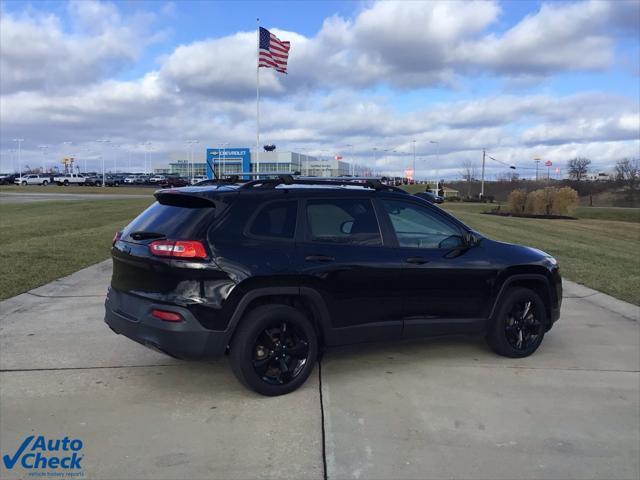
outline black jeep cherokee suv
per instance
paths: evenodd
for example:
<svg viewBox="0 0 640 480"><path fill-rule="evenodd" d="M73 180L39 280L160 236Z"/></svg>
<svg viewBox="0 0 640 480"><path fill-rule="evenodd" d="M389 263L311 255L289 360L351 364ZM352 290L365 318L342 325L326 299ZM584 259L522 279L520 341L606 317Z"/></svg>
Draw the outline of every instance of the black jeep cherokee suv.
<svg viewBox="0 0 640 480"><path fill-rule="evenodd" d="M156 191L157 201L113 238L113 276L106 302L106 322L114 331L140 343L179 358L213 358L228 352L233 371L241 382L263 395L278 395L293 391L309 377L321 347L369 341L461 333L483 333L494 352L511 357L525 357L534 352L559 315L562 293L557 261L543 252L523 246L503 243L485 238L444 211L398 189L375 182L305 180L288 178L256 180L240 185L220 185Z"/></svg>

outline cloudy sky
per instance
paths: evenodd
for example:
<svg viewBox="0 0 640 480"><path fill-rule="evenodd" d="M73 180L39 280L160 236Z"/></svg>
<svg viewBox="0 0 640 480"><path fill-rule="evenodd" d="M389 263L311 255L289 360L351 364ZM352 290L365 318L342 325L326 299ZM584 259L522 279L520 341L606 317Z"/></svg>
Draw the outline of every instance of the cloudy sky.
<svg viewBox="0 0 640 480"><path fill-rule="evenodd" d="M484 147L496 159L516 164L524 176L531 176L534 156L564 168L567 160L576 156L591 158L595 169L609 170L619 158L640 156L640 2L633 0L569 2L511 1L290 2L92 1L4 1L0 1L0 171L17 168L16 138L22 138L22 163L33 166L57 162L66 154L74 154L97 170L102 153L110 166L114 160L138 170L143 164L145 143L149 142L154 166L166 164L167 152L186 151L185 141L197 138L196 157L204 159L203 148L224 142L234 146L255 146L256 20L291 45L288 76L261 68L261 143L275 143L279 149L356 159L381 171L398 174L412 164L415 140L418 176L459 177L463 162L480 163ZM491 176L504 172L504 166L491 161Z"/></svg>

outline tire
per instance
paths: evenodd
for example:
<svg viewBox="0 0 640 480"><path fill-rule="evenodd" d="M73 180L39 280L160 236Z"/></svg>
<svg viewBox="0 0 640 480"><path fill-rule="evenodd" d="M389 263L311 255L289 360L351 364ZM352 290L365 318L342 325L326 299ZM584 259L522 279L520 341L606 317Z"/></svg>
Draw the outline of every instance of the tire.
<svg viewBox="0 0 640 480"><path fill-rule="evenodd" d="M26 181L22 181L22 185L25 186L27 185L27 182Z"/></svg>
<svg viewBox="0 0 640 480"><path fill-rule="evenodd" d="M45 179L42 183L43 187L44 186L48 185L48 181L46 180Z"/></svg>
<svg viewBox="0 0 640 480"><path fill-rule="evenodd" d="M314 368L318 353L318 341L316 332L312 324L302 312L290 306L275 304L260 306L251 311L243 318L235 332L230 348L230 361L233 372L242 384L258 393L268 396L282 395L294 391L304 383ZM287 355L287 347L291 353L295 348L299 355ZM287 371L282 367L283 363L287 366ZM260 355L264 355L264 359L259 359ZM263 373L257 373L262 367ZM285 341L279 342L284 337Z"/></svg>
<svg viewBox="0 0 640 480"><path fill-rule="evenodd" d="M64 186L68 186L69 185L69 181L68 180L64 180L63 184Z"/></svg>
<svg viewBox="0 0 640 480"><path fill-rule="evenodd" d="M487 342L494 352L500 355L513 358L521 358L529 356L537 350L543 340L548 322L545 305L539 295L531 289L520 287L509 288L502 298L496 314L486 337Z"/></svg>

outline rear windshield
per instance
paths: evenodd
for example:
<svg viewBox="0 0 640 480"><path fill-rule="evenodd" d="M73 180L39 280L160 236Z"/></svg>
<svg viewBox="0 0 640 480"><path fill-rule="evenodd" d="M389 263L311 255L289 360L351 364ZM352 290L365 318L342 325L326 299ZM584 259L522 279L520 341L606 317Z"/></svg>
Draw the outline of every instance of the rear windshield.
<svg viewBox="0 0 640 480"><path fill-rule="evenodd" d="M207 207L190 207L166 205L156 202L144 211L137 217L123 230L122 239L126 241L134 241L130 234L140 232L157 233L165 236L169 239L195 240L202 237L206 229L213 219L215 210L212 205Z"/></svg>

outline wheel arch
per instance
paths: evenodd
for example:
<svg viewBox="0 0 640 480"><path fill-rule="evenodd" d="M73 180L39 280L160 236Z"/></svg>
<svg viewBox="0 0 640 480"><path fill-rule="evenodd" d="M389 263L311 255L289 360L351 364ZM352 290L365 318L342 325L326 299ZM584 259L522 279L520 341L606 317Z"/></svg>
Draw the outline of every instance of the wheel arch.
<svg viewBox="0 0 640 480"><path fill-rule="evenodd" d="M537 293L541 298L545 306L545 311L548 323L551 324L553 297L553 292L550 281L544 273L509 273L502 283L493 303L490 313L489 318L493 319L498 309L500 302L504 297L508 289L515 287L522 287L530 289Z"/></svg>
<svg viewBox="0 0 640 480"><path fill-rule="evenodd" d="M259 306L271 304L281 304L291 306L300 310L309 317L316 330L320 345L324 345L330 335L330 320L326 305L320 294L313 289L304 287L291 287L280 286L274 287L257 288L250 290L243 295L235 309L226 331L227 335L227 344L230 344L236 331L242 320L248 313Z"/></svg>

